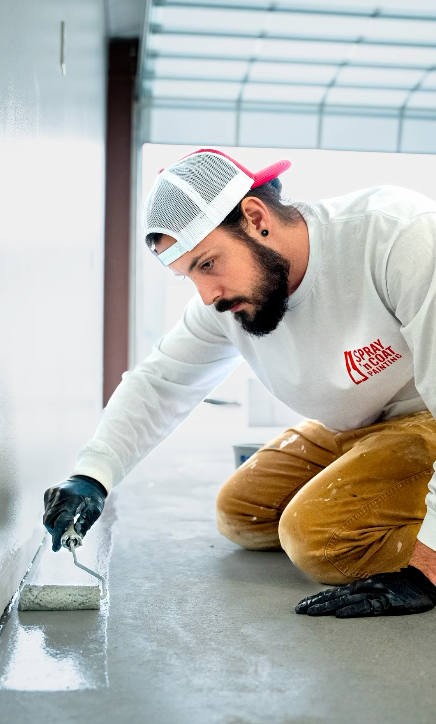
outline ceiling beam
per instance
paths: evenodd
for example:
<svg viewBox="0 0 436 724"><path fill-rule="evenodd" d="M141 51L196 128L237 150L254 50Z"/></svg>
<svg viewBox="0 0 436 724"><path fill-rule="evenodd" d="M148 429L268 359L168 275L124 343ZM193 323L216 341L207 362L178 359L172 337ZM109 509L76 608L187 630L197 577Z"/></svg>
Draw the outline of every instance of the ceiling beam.
<svg viewBox="0 0 436 724"><path fill-rule="evenodd" d="M156 80L161 80L177 82L184 82L227 83L240 84L244 82L244 79L208 77L157 75L147 74L144 79L144 82ZM249 85L282 86L311 87L327 88L331 86L329 83L306 82L302 81L260 80L250 79L244 85ZM388 85L372 85L349 83L340 83L336 82L334 88L355 89L378 90L414 91L414 84L400 86ZM420 91L430 93L436 93L436 87L434 88L419 88Z"/></svg>
<svg viewBox="0 0 436 724"><path fill-rule="evenodd" d="M151 50L148 55L149 60L162 59L210 61L222 62L226 61L233 62L249 62L253 60L252 56L228 56L202 55L162 52L161 51ZM339 67L343 61L309 59L299 58L288 58L256 57L255 61L261 63L268 63L281 65L285 64L294 65L326 66ZM382 69L423 71L428 70L429 66L424 64L401 64L370 62L363 62L351 60L347 67Z"/></svg>
<svg viewBox="0 0 436 724"><path fill-rule="evenodd" d="M311 15L356 18L366 18L364 19L376 18L392 20L428 22L436 22L436 14L425 14L392 12L388 10L379 9L364 11L366 10L338 9L308 8L304 6L280 7L271 6L271 3L267 3L263 6L255 5L240 5L236 3L229 3L213 2L209 3L199 2L190 2L187 0L180 2L173 2L170 0L154 0L154 7L183 8L189 9L237 11L259 12L263 13L267 12L288 14Z"/></svg>
<svg viewBox="0 0 436 724"><path fill-rule="evenodd" d="M167 28L157 24L150 24L150 34L157 35L189 37L215 38L245 40L260 40L285 41L323 43L345 45L352 45L356 44L368 46L399 47L424 48L436 49L436 42L430 42L394 40L368 39L357 36L353 37L311 36L270 34L260 33L245 33L225 31L219 31L211 30L206 28L201 30L187 30Z"/></svg>
<svg viewBox="0 0 436 724"><path fill-rule="evenodd" d="M142 101L144 106L155 108L181 109L192 110L228 110L235 113L237 102L226 99L210 99L145 96ZM398 118L402 106L377 106L350 104L326 103L324 111L325 115L349 115L367 117L383 117ZM287 113L299 112L318 115L319 109L319 103L298 102L278 103L264 103L257 101L244 101L241 108L242 112ZM406 119L436 120L436 109L418 108L412 108L408 107L405 115Z"/></svg>

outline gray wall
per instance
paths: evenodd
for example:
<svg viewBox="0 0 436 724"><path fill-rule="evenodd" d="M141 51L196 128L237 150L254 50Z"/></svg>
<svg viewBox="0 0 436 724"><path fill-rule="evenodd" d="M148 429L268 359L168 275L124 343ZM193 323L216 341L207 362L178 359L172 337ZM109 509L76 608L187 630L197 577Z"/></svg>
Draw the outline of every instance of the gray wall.
<svg viewBox="0 0 436 724"><path fill-rule="evenodd" d="M105 30L103 0L2 0L0 7L0 611L4 608L35 552L41 537L42 492L50 485L66 477L74 465L77 450L92 433L102 407L102 343L105 90ZM66 76L62 75L60 65L61 20L66 23Z"/></svg>

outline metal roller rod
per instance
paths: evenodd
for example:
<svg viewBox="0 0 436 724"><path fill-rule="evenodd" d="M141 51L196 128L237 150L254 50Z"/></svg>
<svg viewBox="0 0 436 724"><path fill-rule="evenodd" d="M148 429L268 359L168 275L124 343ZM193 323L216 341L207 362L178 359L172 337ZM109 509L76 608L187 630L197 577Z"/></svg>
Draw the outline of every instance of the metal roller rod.
<svg viewBox="0 0 436 724"><path fill-rule="evenodd" d="M100 595L101 600L105 599L107 594L107 587L106 583L105 578L96 572L90 569L77 561L75 547L72 543L70 549L73 556L74 562L76 566L87 572L101 581L102 585L102 591Z"/></svg>
<svg viewBox="0 0 436 724"><path fill-rule="evenodd" d="M107 587L105 578L96 572L78 562L76 555L76 547L82 546L82 537L76 531L74 527L74 523L72 523L62 536L61 541L62 546L71 552L73 556L74 564L81 569L100 580L102 584L102 590L100 594L100 599L102 600L106 598L107 592Z"/></svg>

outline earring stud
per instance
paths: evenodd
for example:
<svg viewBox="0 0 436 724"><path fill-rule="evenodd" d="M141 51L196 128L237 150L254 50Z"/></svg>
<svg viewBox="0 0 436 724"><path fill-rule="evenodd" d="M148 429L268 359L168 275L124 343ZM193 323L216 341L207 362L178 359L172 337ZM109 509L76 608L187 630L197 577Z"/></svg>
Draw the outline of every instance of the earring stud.
<svg viewBox="0 0 436 724"><path fill-rule="evenodd" d="M265 237L268 236L269 232L267 229L264 229L261 231L261 235Z"/></svg>

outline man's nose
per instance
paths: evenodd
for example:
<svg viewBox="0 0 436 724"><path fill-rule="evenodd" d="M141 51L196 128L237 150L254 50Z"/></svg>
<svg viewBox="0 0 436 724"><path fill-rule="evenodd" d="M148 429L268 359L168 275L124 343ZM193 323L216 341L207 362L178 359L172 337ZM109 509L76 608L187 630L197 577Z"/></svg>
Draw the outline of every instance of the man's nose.
<svg viewBox="0 0 436 724"><path fill-rule="evenodd" d="M216 282L212 280L204 280L196 283L197 289L199 293L204 304L208 306L218 301L222 296L222 289L218 286Z"/></svg>

